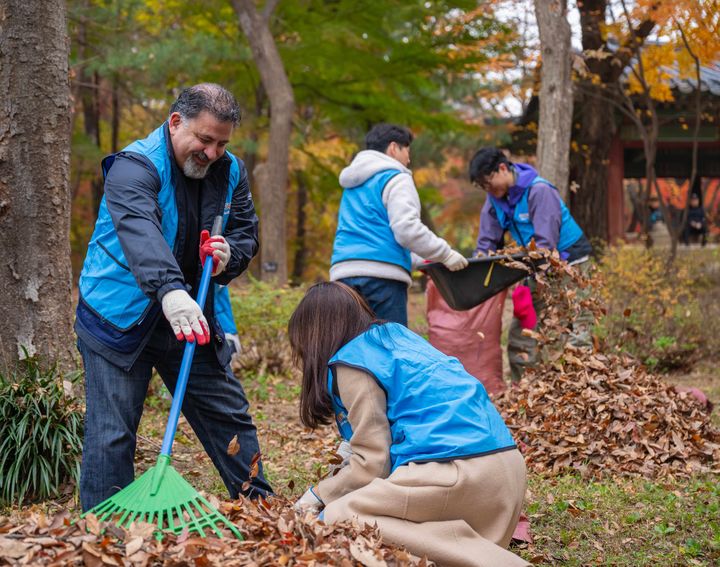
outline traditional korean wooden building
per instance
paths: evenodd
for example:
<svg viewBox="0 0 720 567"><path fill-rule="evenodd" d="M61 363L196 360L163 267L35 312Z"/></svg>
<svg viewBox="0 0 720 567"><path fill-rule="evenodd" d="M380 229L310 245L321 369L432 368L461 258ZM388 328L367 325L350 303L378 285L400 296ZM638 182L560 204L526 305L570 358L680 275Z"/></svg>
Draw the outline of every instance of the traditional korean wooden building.
<svg viewBox="0 0 720 567"><path fill-rule="evenodd" d="M662 187L667 186L670 179L675 187L685 187L691 175L693 139L696 111L696 81L675 76L670 79L674 101L657 104L660 126L657 148L656 173ZM618 128L609 154L607 195L608 225L607 240L614 241L625 236L631 211L627 210L630 203L625 188L629 180L637 180L645 177L645 160L642 138L631 120L618 111ZM697 175L702 179L702 187L709 190L704 205L711 218L720 220L720 107L720 63L701 68L701 124L698 135L698 148ZM536 139L527 133L535 130L528 125L538 122L538 97L533 97L524 114L518 121L519 129L513 140L512 150L521 154L534 154ZM582 109L575 109L575 116L582 118Z"/></svg>

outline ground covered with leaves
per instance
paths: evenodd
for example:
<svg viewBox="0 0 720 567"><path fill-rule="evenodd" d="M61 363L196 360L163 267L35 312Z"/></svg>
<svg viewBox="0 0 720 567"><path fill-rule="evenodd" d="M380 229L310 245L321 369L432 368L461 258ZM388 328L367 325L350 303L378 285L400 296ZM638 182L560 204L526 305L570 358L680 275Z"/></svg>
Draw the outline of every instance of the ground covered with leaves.
<svg viewBox="0 0 720 567"><path fill-rule="evenodd" d="M647 361L597 339L592 354L580 352L557 340L567 329L568 307L577 301L581 286L569 286L545 312L545 332L537 338L545 343L545 355L536 371L495 400L524 452L530 474L526 505L534 540L513 550L535 565L714 565L720 563L720 489L717 482L720 440L709 409L690 392L675 390L668 376L657 375ZM262 449L266 475L280 497L262 505L246 501L220 501L225 488L187 423L181 418L173 456L174 467L237 525L246 539L203 539L187 533L156 541L149 525L137 525L127 530L78 518L77 505L71 491L62 499L29 507L0 511L0 564L175 565L395 565L423 564L400 549L385 545L371 528L350 525L326 526L312 518L296 516L290 503L328 471L338 439L330 426L311 432L300 425L297 415L298 376L292 370L282 325L302 291L276 291L254 282L233 295L238 318L249 322L241 334L246 338L246 352L234 366L250 398ZM155 463L169 404L169 395L154 381L140 431L137 465L138 473ZM712 395L720 385L716 364L708 358L700 373L673 380L687 386L699 384ZM421 321L424 307L421 294L412 294L411 321ZM600 295L594 292L580 297L580 304Z"/></svg>
<svg viewBox="0 0 720 567"><path fill-rule="evenodd" d="M204 538L185 532L178 536L170 535L159 541L154 537L155 525L141 523L133 524L127 529L100 522L93 516L78 520L66 511L49 517L42 513L30 513L21 525L15 525L6 518L0 518L0 558L7 563L21 565L73 565L103 566L192 565L196 566L217 565L318 565L329 564L342 566L365 565L426 565L425 561L414 558L404 551L383 543L375 528L348 524L327 525L310 515L303 517L295 513L287 500L277 498L259 503L244 501L218 503L218 509L237 526L244 536L242 541L232 537Z"/></svg>
<svg viewBox="0 0 720 567"><path fill-rule="evenodd" d="M496 402L516 440L522 443L527 466L535 472L556 474L573 470L585 477L624 474L637 474L649 478L677 475L688 476L695 473L720 472L720 431L711 423L709 408L689 392L681 392L627 358L597 354L581 358L566 351L562 361L507 390Z"/></svg>
<svg viewBox="0 0 720 567"><path fill-rule="evenodd" d="M556 255L531 252L539 265L538 280L544 289L545 306L539 331L522 331L542 344L540 362L525 374L522 381L504 392L495 402L521 446L529 468L543 474L576 471L586 478L606 475L637 474L647 478L720 472L720 432L710 420L711 405L699 399L702 394L678 390L630 356L615 352L595 336L591 348L579 348L571 345L568 337L579 329L572 327L577 321L594 320L595 326L606 310L599 291L605 283L596 275L583 274L558 261Z"/></svg>

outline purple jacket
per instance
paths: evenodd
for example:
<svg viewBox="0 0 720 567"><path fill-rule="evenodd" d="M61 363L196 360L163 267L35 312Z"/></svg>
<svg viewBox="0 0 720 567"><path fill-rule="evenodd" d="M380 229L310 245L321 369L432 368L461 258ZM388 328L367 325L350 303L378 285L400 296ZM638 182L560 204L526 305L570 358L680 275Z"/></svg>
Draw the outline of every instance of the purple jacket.
<svg viewBox="0 0 720 567"><path fill-rule="evenodd" d="M522 196L525 190L539 173L531 166L520 163L513 163L517 175L516 184L510 188L507 195L501 199L496 199L489 194L481 211L479 231L476 250L485 253L496 250L498 245L502 243L504 229L499 223L493 204L493 200L508 215L513 216L515 206ZM544 183L534 185L528 196L528 207L531 221L535 232L534 238L538 248L556 249L559 239L562 215L560 203L556 189Z"/></svg>

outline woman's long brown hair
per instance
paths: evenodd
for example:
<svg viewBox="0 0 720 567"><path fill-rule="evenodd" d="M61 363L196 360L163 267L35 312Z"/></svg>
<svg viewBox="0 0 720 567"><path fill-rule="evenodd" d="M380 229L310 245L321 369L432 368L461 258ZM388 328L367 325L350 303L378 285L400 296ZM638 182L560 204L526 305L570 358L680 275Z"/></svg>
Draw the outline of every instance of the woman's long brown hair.
<svg viewBox="0 0 720 567"><path fill-rule="evenodd" d="M330 423L333 415L332 401L327 388L328 362L337 351L349 341L366 331L375 320L375 316L361 296L350 287L339 282L322 282L310 287L289 320L288 331L294 359L302 368L302 385L300 399L300 416L302 423L313 429L322 424Z"/></svg>

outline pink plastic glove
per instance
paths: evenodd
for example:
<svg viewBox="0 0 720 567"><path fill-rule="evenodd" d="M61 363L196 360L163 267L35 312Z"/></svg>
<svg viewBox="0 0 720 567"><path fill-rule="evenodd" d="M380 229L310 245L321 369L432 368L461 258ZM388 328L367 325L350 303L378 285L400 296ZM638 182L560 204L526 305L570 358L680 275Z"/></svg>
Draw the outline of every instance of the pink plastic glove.
<svg viewBox="0 0 720 567"><path fill-rule="evenodd" d="M513 291L512 297L514 310L514 317L518 319L520 324L523 329L533 329L537 323L537 317L532 300L531 290L528 286L520 285Z"/></svg>

